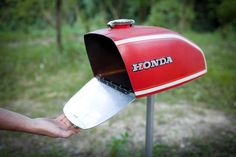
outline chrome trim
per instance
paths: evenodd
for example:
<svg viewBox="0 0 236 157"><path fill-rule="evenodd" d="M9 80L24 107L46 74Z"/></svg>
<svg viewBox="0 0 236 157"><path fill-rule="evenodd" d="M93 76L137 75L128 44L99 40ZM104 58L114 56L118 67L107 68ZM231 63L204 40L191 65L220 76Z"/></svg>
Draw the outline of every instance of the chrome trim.
<svg viewBox="0 0 236 157"><path fill-rule="evenodd" d="M136 22L132 19L118 19L110 21L107 23L108 28L109 27L112 28L117 25L130 25L131 26Z"/></svg>

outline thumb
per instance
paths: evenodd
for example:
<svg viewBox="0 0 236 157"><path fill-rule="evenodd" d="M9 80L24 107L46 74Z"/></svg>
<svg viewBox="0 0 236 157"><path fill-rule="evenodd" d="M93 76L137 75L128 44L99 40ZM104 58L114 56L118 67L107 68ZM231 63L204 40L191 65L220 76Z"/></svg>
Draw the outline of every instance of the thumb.
<svg viewBox="0 0 236 157"><path fill-rule="evenodd" d="M73 135L74 134L76 133L72 130L64 130L62 131L61 132L60 136L64 138L67 138Z"/></svg>

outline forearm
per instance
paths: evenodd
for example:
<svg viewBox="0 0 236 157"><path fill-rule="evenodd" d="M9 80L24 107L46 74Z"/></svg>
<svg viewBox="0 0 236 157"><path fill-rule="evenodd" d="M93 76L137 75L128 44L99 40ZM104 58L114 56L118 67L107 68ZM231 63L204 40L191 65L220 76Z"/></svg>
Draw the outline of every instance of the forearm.
<svg viewBox="0 0 236 157"><path fill-rule="evenodd" d="M54 137L64 137L62 138L68 137L79 132L78 128L76 129L72 127L70 121L66 118L64 114L62 114L56 118L55 119L51 118L38 118L32 119L28 117L18 113L7 110L0 108L0 130L7 130L25 132L30 133L47 136Z"/></svg>
<svg viewBox="0 0 236 157"><path fill-rule="evenodd" d="M34 125L34 120L28 117L15 112L14 112L0 108L0 129L6 130L19 131L31 133L34 133L35 123Z"/></svg>

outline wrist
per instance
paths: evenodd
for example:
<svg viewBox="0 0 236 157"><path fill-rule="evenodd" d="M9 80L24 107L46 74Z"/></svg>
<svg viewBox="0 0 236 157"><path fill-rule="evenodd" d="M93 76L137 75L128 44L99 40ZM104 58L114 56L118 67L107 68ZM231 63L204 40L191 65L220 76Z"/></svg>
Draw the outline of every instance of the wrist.
<svg viewBox="0 0 236 157"><path fill-rule="evenodd" d="M52 131L54 131L52 127L52 123L50 119L46 118L34 118L36 119L32 119L32 133L36 134L41 135L52 137L57 137L55 133Z"/></svg>
<svg viewBox="0 0 236 157"><path fill-rule="evenodd" d="M38 132L39 128L38 120L37 119L39 118L34 118L36 119L30 119L29 125L27 126L30 133L36 134Z"/></svg>

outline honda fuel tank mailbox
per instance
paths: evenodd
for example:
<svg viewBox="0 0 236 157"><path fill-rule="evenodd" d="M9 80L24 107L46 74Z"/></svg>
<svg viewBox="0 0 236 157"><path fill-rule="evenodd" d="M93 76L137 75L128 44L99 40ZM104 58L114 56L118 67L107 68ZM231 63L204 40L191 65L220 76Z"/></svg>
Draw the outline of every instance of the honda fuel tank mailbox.
<svg viewBox="0 0 236 157"><path fill-rule="evenodd" d="M108 28L103 29L88 33L84 37L86 49L93 73L98 82L100 82L128 96L117 97L117 101L113 96L112 100L108 100L107 102L114 101L118 104L122 102L124 107L136 98L147 96L176 87L204 75L207 71L205 58L202 50L196 44L179 34L170 30L161 27L145 26L135 26L133 20L125 19L121 19L119 20L115 20L108 23ZM78 106L85 105L81 108L87 112L85 115L92 114L94 113L90 113L92 104L90 104L90 109L85 109L86 103L80 104L79 98L76 105L76 101L65 105L64 111L67 116L75 124L80 127L82 126L72 118L71 114L67 113L66 106ZM99 124L108 119L123 108L122 106L120 109L99 121L90 124L90 126L86 126L86 116L82 117L84 128L89 128ZM96 100L99 95L106 95L113 92L108 91L97 95L87 96L90 100L92 96ZM92 119L98 117L104 117L103 112L105 111L98 111L101 113L92 115ZM106 100L102 99L102 105L106 104ZM106 106L104 106L104 110L109 111ZM121 101L121 99L127 100L126 102ZM77 112L80 112L78 107ZM72 109L76 112L75 108ZM85 92L89 95L89 92Z"/></svg>

